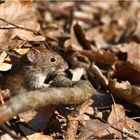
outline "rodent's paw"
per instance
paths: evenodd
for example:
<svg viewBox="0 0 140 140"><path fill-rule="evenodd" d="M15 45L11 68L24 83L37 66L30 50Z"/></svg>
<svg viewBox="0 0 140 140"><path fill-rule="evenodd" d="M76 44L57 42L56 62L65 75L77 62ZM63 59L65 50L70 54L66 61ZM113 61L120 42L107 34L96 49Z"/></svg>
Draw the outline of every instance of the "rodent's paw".
<svg viewBox="0 0 140 140"><path fill-rule="evenodd" d="M49 84L47 84L43 83L41 88L49 87Z"/></svg>
<svg viewBox="0 0 140 140"><path fill-rule="evenodd" d="M46 84L44 83L40 85L36 85L35 88L38 89L42 88L49 87L49 84Z"/></svg>

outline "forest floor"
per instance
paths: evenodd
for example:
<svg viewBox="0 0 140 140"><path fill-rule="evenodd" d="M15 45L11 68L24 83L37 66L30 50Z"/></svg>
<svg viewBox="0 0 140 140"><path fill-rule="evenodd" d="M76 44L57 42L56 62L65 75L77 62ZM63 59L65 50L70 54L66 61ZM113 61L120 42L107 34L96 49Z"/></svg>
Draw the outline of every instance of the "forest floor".
<svg viewBox="0 0 140 140"><path fill-rule="evenodd" d="M64 72L50 78L48 83L50 87L33 90L25 91L14 96L11 96L12 90L1 88L0 93L0 130L1 140L24 139L32 140L33 139L48 139L46 140L58 139L140 139L140 2L134 1L85 1L69 1L69 2L53 0L35 1L29 0L25 1L19 0L14 0L10 1L7 0L0 2L0 78L5 80L6 75L18 65L18 60L25 55L34 47L43 44L50 50L52 50L61 55L68 65L68 69Z"/></svg>

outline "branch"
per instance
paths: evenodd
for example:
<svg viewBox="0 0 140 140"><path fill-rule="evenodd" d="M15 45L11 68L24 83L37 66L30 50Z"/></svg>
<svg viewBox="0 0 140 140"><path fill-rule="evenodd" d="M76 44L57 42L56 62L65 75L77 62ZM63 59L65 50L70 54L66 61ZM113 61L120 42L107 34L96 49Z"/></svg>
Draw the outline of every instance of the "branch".
<svg viewBox="0 0 140 140"><path fill-rule="evenodd" d="M78 107L77 106L77 111L73 112L68 116L67 121L68 122L67 125L67 130L65 136L65 140L75 140L76 138L77 131L79 123L78 116L79 118L81 114L82 116L86 111L88 107L92 105L93 101L94 100L89 99L91 100L89 100L85 102L81 105Z"/></svg>
<svg viewBox="0 0 140 140"><path fill-rule="evenodd" d="M93 95L94 91L94 90L90 82L86 81L79 81L75 86L71 87L61 87L59 88L55 87L49 88L45 88L38 90L31 91L27 92L23 92L12 98L3 105L0 106L0 123L2 123L8 120L14 116L21 112L27 111L33 109L37 109L37 108L49 105L70 104L78 104L83 102L89 99Z"/></svg>
<svg viewBox="0 0 140 140"><path fill-rule="evenodd" d="M34 30L28 28L22 27L16 24L10 22L2 18L0 18L0 20L15 27L19 29L21 29L32 32L35 34L40 34L40 33ZM5 28L0 28L0 29L4 29ZM10 29L12 29L11 27Z"/></svg>

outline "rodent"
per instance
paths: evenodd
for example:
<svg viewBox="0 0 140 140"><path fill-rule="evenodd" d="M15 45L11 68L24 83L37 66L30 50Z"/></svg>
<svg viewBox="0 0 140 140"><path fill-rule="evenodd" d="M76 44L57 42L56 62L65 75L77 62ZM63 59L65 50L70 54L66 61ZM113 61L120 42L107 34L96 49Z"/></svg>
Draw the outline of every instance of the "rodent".
<svg viewBox="0 0 140 140"><path fill-rule="evenodd" d="M44 46L38 46L40 47L32 48L29 51L26 55L26 61L22 62L11 70L4 78L3 83L3 89L9 89L12 94L13 95L14 95L20 92L20 90L32 90L44 87L46 87L45 80L47 78L51 75L59 72L60 71L65 71L68 67L67 63L64 60L59 54L53 51L48 49ZM25 60L24 58L23 60ZM25 59L25 56L24 57Z"/></svg>

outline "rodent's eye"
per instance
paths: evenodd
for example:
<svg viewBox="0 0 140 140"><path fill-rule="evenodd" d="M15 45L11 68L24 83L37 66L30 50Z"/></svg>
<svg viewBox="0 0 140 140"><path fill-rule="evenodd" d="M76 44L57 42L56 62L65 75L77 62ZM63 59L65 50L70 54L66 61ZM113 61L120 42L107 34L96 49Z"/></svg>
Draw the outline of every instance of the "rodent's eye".
<svg viewBox="0 0 140 140"><path fill-rule="evenodd" d="M53 57L49 60L53 63L56 62L55 58Z"/></svg>

